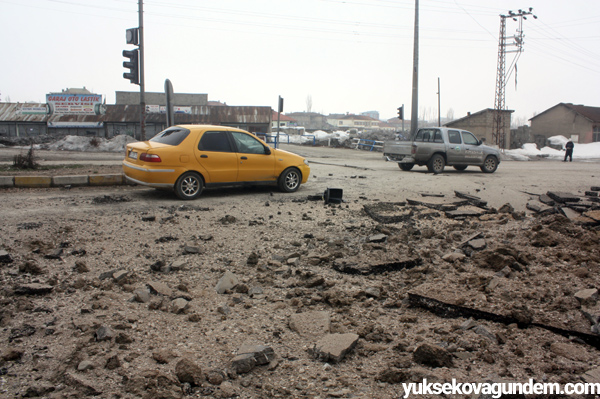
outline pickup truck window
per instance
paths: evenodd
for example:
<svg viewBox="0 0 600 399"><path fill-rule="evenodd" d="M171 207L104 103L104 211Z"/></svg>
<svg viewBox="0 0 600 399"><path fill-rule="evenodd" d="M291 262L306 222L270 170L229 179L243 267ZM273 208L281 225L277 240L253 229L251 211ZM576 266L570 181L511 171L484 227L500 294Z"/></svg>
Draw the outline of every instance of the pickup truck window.
<svg viewBox="0 0 600 399"><path fill-rule="evenodd" d="M448 138L450 143L453 144L460 144L462 143L461 139L460 132L455 130L449 130L448 133Z"/></svg>
<svg viewBox="0 0 600 399"><path fill-rule="evenodd" d="M474 145L478 145L479 143L478 139L471 133L469 132L462 132L463 141L465 144Z"/></svg>
<svg viewBox="0 0 600 399"><path fill-rule="evenodd" d="M419 142L443 142L440 130L438 129L422 129L417 132L414 141Z"/></svg>

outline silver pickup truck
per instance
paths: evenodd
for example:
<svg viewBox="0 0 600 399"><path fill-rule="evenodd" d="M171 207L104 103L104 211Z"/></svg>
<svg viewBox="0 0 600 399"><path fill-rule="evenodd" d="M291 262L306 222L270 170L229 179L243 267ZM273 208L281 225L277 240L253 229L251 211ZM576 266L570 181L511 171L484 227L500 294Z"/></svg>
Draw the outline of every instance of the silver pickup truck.
<svg viewBox="0 0 600 399"><path fill-rule="evenodd" d="M500 162L500 154L498 150L485 145L470 132L457 129L440 127L420 128L411 141L384 141L383 155L385 160L397 162L400 168L405 171L409 171L416 165L422 166L426 165L429 171L436 174L441 173L446 165L451 166L460 171L465 170L469 165L479 166L484 173L491 173L495 172Z"/></svg>

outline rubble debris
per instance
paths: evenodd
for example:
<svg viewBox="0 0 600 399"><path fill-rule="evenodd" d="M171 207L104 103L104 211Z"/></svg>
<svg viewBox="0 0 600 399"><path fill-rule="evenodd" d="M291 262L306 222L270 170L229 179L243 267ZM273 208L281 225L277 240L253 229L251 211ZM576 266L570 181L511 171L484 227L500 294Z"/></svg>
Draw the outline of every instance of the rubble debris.
<svg viewBox="0 0 600 399"><path fill-rule="evenodd" d="M416 363L435 368L440 367L453 367L454 365L453 359L451 354L447 351L439 346L428 344L421 344L413 353L413 359Z"/></svg>
<svg viewBox="0 0 600 399"><path fill-rule="evenodd" d="M346 333L344 334L330 334L323 337L311 348L309 350L313 357L324 362L338 363L342 361L347 354L356 347L359 337L357 334L351 333Z"/></svg>
<svg viewBox="0 0 600 399"><path fill-rule="evenodd" d="M556 202L561 203L576 202L580 201L580 197L576 195L569 193L564 192L548 191L547 194L550 198Z"/></svg>
<svg viewBox="0 0 600 399"><path fill-rule="evenodd" d="M470 194L459 191L455 191L455 193L456 197L468 200L469 203L474 206L485 208L487 205L487 201L482 200L481 198Z"/></svg>
<svg viewBox="0 0 600 399"><path fill-rule="evenodd" d="M336 260L333 265L333 269L341 273L355 275L365 275L380 274L393 271L398 271L406 269L411 269L422 264L422 259L418 257L404 260L399 260L382 264L372 265L368 265L346 264L345 261L340 261Z"/></svg>
<svg viewBox="0 0 600 399"><path fill-rule="evenodd" d="M541 323L532 322L527 325L521 320L513 315L509 316L503 315L443 302L438 300L413 293L408 293L408 300L411 306L417 307L428 310L437 315L444 318L456 318L460 317L487 320L508 325L513 324L517 324L521 327L538 327L566 337L575 337L600 350L600 335L589 334L574 330L567 330L559 327L541 324Z"/></svg>
<svg viewBox="0 0 600 399"><path fill-rule="evenodd" d="M275 352L270 346L262 345L246 345L241 346L238 350L236 355L232 361L232 368L239 374L250 372L256 366L269 364L275 357Z"/></svg>
<svg viewBox="0 0 600 399"><path fill-rule="evenodd" d="M308 311L310 312L295 313L290 316L289 325L291 330L306 338L318 338L326 334L330 333L331 327L331 318L329 312L325 311Z"/></svg>
<svg viewBox="0 0 600 399"><path fill-rule="evenodd" d="M219 294L224 294L226 291L230 290L238 284L239 284L239 280L236 275L230 272L231 271L226 271L224 275L220 279L215 287L216 292Z"/></svg>

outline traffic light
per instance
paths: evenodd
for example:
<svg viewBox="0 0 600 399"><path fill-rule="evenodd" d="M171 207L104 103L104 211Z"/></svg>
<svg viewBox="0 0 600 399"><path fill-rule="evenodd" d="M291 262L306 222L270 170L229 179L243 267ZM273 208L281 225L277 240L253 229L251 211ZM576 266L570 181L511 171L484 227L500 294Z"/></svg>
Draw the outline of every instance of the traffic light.
<svg viewBox="0 0 600 399"><path fill-rule="evenodd" d="M402 106L398 108L397 107L398 113L398 117L400 120L404 120L403 115L403 106Z"/></svg>
<svg viewBox="0 0 600 399"><path fill-rule="evenodd" d="M123 56L129 59L129 61L124 61L123 64L124 67L129 69L129 72L123 73L123 78L130 80L131 83L139 85L139 48L134 50L123 50Z"/></svg>

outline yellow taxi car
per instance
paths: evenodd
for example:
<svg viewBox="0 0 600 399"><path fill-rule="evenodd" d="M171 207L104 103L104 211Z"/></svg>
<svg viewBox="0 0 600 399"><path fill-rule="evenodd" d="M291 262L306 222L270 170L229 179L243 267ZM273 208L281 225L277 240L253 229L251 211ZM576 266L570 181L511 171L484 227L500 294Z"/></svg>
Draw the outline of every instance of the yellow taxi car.
<svg viewBox="0 0 600 399"><path fill-rule="evenodd" d="M266 184L277 185L283 192L294 192L308 180L310 168L306 159L295 154L279 149L272 148L254 135L244 130L223 126L201 125L177 125L166 129L147 141L131 143L127 145L123 168L126 179L131 182L152 187L173 189L180 199L189 200L197 198L205 188L236 185L255 185Z"/></svg>

